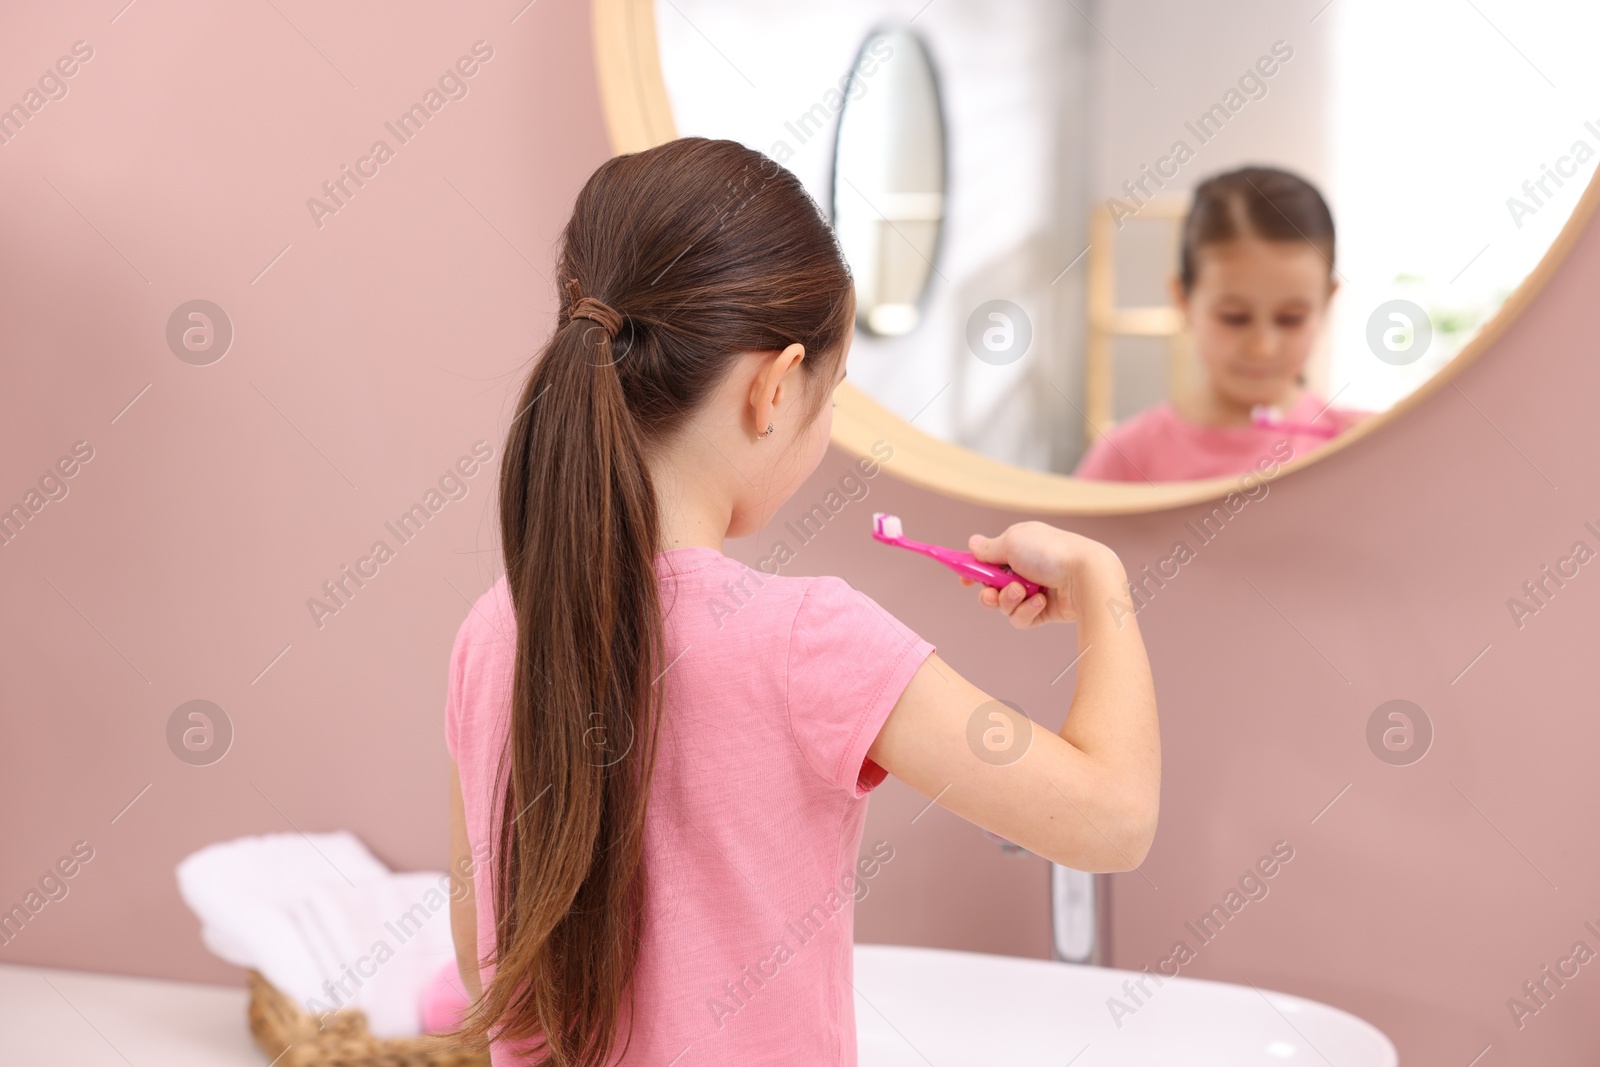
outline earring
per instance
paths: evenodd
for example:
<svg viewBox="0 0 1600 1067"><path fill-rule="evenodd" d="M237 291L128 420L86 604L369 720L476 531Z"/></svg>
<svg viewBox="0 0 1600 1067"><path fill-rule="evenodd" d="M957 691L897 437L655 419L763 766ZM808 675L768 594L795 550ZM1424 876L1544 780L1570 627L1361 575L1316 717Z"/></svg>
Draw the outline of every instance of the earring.
<svg viewBox="0 0 1600 1067"><path fill-rule="evenodd" d="M774 426L770 421L766 429L766 430L758 435L758 439L765 439L774 432Z"/></svg>

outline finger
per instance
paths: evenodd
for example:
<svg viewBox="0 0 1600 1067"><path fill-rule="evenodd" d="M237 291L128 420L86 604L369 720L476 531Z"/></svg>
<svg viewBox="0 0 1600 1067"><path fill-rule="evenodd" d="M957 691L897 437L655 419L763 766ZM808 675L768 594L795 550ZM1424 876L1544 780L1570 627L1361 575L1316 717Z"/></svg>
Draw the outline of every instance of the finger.
<svg viewBox="0 0 1600 1067"><path fill-rule="evenodd" d="M1038 593L1027 598L1012 615L1013 622L1021 618L1020 626L1034 626L1037 621L1043 614L1047 607L1047 599L1044 594Z"/></svg>
<svg viewBox="0 0 1600 1067"><path fill-rule="evenodd" d="M989 586L981 586L979 594L979 601L987 607L997 607L999 604L999 598L998 591Z"/></svg>
<svg viewBox="0 0 1600 1067"><path fill-rule="evenodd" d="M969 549L978 560L986 562L1004 562L1004 555L1003 534L998 538L990 538L980 534L974 534L969 537Z"/></svg>
<svg viewBox="0 0 1600 1067"><path fill-rule="evenodd" d="M1012 626L1019 629L1026 629L1036 625L1044 606L1044 597L1039 595L1022 598L1015 607L1007 614Z"/></svg>

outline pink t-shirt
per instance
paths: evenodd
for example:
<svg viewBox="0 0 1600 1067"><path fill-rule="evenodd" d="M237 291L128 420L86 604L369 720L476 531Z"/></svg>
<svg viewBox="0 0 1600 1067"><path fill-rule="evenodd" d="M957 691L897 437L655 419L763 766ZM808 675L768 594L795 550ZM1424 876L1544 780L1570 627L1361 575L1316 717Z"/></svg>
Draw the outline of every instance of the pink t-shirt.
<svg viewBox="0 0 1600 1067"><path fill-rule="evenodd" d="M618 1063L667 1065L856 1064L852 966L853 901L879 871L884 852L858 859L867 795L886 775L865 754L907 683L934 647L839 578L767 576L707 547L683 547L655 557L666 618L667 697L646 831L647 904L635 988L636 1002L631 1047ZM507 726L515 621L504 576L479 599L459 630L451 657L446 716L446 743L459 768L469 840L481 856L498 806L489 797ZM484 864L475 879L480 957L494 948L490 871ZM495 1067L524 1062L507 1046L490 1049Z"/></svg>
<svg viewBox="0 0 1600 1067"><path fill-rule="evenodd" d="M1331 437L1287 428L1244 426L1213 427L1197 424L1180 415L1169 402L1163 402L1121 422L1092 445L1075 470L1076 477L1096 480L1161 482L1191 480L1246 473L1257 468L1262 461L1281 463L1305 454L1327 443ZM1324 400L1309 390L1303 390L1297 403L1284 415L1284 422L1314 425L1341 433L1368 413L1327 407Z"/></svg>

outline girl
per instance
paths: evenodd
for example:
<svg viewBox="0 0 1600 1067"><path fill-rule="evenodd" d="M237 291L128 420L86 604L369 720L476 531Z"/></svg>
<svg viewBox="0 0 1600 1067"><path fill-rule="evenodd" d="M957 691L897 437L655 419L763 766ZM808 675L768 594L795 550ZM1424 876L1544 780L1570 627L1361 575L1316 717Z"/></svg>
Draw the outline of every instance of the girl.
<svg viewBox="0 0 1600 1067"><path fill-rule="evenodd" d="M446 737L453 763L453 866L464 885L453 913L461 975L475 1001L461 1034L490 1046L493 1064L855 1064L851 905L864 885L857 857L867 794L890 772L954 812L1044 857L1088 871L1131 870L1148 852L1157 818L1159 750L1152 680L1135 620L1114 624L1108 602L1126 597L1126 573L1106 546L1033 521L970 542L973 551L1046 586L1024 601L1020 584L978 594L1019 628L1075 620L1085 659L1062 733L1021 729L1012 753L968 742L970 721L992 730L995 702L934 654L931 645L841 579L761 575L721 553L725 538L753 535L816 468L829 442L832 391L843 377L854 317L853 281L829 225L797 179L764 155L730 141L687 138L603 163L579 194L558 255L559 318L523 389L503 455L499 513L506 571L461 625L451 657Z"/></svg>
<svg viewBox="0 0 1600 1067"><path fill-rule="evenodd" d="M1335 409L1305 385L1304 366L1324 325L1329 302L1334 292L1334 224L1326 203L1314 186L1287 171L1249 167L1212 177L1198 186L1183 229L1179 277L1171 281L1173 300L1186 319L1205 377L1197 388L1125 420L1096 442L1082 458L1075 475L1090 479L1158 482L1239 474L1310 451L1347 428L1365 413ZM1259 425L1251 412L1258 405L1273 409L1264 419L1279 425Z"/></svg>

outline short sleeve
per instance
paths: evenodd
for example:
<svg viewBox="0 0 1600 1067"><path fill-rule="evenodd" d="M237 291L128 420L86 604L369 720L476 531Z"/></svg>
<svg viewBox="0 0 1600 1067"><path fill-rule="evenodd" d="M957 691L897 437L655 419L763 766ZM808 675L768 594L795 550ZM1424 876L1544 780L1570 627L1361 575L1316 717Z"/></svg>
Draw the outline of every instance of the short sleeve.
<svg viewBox="0 0 1600 1067"><path fill-rule="evenodd" d="M1141 480L1139 475L1132 468L1125 455L1120 451L1109 437L1102 436L1090 447L1077 466L1074 476L1079 478L1102 481L1132 481Z"/></svg>
<svg viewBox="0 0 1600 1067"><path fill-rule="evenodd" d="M1323 415L1324 420L1330 419L1337 432L1341 433L1369 417L1374 413L1365 410L1333 408L1329 407Z"/></svg>
<svg viewBox="0 0 1600 1067"><path fill-rule="evenodd" d="M935 647L893 617L870 598L837 577L813 579L802 598L792 628L788 652L788 712L791 734L809 764L829 785L859 799L884 780L887 772L867 759L867 752L903 690Z"/></svg>
<svg viewBox="0 0 1600 1067"><path fill-rule="evenodd" d="M470 640L469 628L473 617L471 612L458 628L449 660L445 710L445 740L451 759L459 765L460 759L458 754L462 703L463 699L466 649Z"/></svg>

